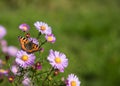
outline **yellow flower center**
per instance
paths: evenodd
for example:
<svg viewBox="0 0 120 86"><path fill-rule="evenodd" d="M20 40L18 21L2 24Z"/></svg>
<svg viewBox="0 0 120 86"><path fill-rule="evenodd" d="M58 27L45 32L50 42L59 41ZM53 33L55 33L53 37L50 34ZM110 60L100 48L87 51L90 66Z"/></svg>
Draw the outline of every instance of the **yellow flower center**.
<svg viewBox="0 0 120 86"><path fill-rule="evenodd" d="M50 35L48 38L48 41L52 41L53 39L52 35L51 37Z"/></svg>
<svg viewBox="0 0 120 86"><path fill-rule="evenodd" d="M9 80L12 81L14 79L10 77Z"/></svg>
<svg viewBox="0 0 120 86"><path fill-rule="evenodd" d="M4 73L5 71L6 70L0 69L0 73Z"/></svg>
<svg viewBox="0 0 120 86"><path fill-rule="evenodd" d="M25 26L23 27L24 31L27 31L27 27Z"/></svg>
<svg viewBox="0 0 120 86"><path fill-rule="evenodd" d="M60 64L61 63L61 59L58 57L56 57L55 60L56 63Z"/></svg>
<svg viewBox="0 0 120 86"><path fill-rule="evenodd" d="M2 31L4 30L0 29L0 33L4 32Z"/></svg>
<svg viewBox="0 0 120 86"><path fill-rule="evenodd" d="M71 81L71 86L76 86L76 82L75 81Z"/></svg>
<svg viewBox="0 0 120 86"><path fill-rule="evenodd" d="M27 61L28 60L28 56L27 55L23 55L21 59L24 61Z"/></svg>
<svg viewBox="0 0 120 86"><path fill-rule="evenodd" d="M46 27L45 26L41 26L40 28L42 31L46 30Z"/></svg>

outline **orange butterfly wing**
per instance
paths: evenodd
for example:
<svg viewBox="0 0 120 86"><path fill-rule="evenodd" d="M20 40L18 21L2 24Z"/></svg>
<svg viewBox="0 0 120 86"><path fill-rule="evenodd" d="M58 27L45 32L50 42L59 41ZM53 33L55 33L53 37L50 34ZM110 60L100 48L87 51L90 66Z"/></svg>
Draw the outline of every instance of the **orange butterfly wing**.
<svg viewBox="0 0 120 86"><path fill-rule="evenodd" d="M26 38L24 37L19 36L18 39L19 37L20 44L22 49L28 53L32 53L40 50L40 47L38 45L31 42ZM30 46L28 44L30 43L31 44L30 48L31 47L29 50L26 45Z"/></svg>
<svg viewBox="0 0 120 86"><path fill-rule="evenodd" d="M28 50L26 51L30 53L35 52L40 50L40 47L37 45L33 43L32 44L32 49L30 50Z"/></svg>

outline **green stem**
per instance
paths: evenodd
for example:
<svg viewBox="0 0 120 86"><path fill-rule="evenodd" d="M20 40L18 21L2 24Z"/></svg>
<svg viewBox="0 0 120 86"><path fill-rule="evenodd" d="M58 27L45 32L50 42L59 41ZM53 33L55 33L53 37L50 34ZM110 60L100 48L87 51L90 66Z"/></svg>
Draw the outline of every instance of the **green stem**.
<svg viewBox="0 0 120 86"><path fill-rule="evenodd" d="M37 38L38 40L41 35L41 32L39 32Z"/></svg>
<svg viewBox="0 0 120 86"><path fill-rule="evenodd" d="M40 44L40 47L48 41L46 40Z"/></svg>
<svg viewBox="0 0 120 86"><path fill-rule="evenodd" d="M42 86L45 86L45 82L48 78L49 76L52 72L54 68L52 67L46 77L43 81Z"/></svg>
<svg viewBox="0 0 120 86"><path fill-rule="evenodd" d="M50 71L44 71L46 72L39 73L34 76L36 76L41 75Z"/></svg>
<svg viewBox="0 0 120 86"><path fill-rule="evenodd" d="M18 86L16 82L14 82L15 86Z"/></svg>
<svg viewBox="0 0 120 86"><path fill-rule="evenodd" d="M32 75L32 78L31 78L34 82L34 77L36 72L35 70Z"/></svg>

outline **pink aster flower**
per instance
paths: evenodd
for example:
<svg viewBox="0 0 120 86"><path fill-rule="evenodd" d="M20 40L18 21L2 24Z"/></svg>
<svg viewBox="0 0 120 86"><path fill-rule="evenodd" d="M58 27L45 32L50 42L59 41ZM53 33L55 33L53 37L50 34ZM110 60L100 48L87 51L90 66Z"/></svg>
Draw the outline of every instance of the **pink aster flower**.
<svg viewBox="0 0 120 86"><path fill-rule="evenodd" d="M13 46L9 46L7 49L8 56L9 55L15 57L17 53L18 49L17 48Z"/></svg>
<svg viewBox="0 0 120 86"><path fill-rule="evenodd" d="M66 86L80 86L80 82L81 83L76 75L72 74L70 74L70 76L69 74L66 82Z"/></svg>
<svg viewBox="0 0 120 86"><path fill-rule="evenodd" d="M0 75L3 74L1 75L6 75L7 76L9 71L8 70L0 69Z"/></svg>
<svg viewBox="0 0 120 86"><path fill-rule="evenodd" d="M0 24L0 39L2 39L6 34L6 29L2 26Z"/></svg>
<svg viewBox="0 0 120 86"><path fill-rule="evenodd" d="M53 67L55 68L53 69L57 69L61 72L64 72L64 67L65 69L68 65L68 60L65 55L66 54L61 53L57 51L53 51L51 48L49 55L48 58L47 58L50 63L52 66Z"/></svg>
<svg viewBox="0 0 120 86"><path fill-rule="evenodd" d="M51 34L52 33L51 28L52 27L49 27L46 23L37 21L37 22L34 23L34 25L38 31L42 33L43 34Z"/></svg>
<svg viewBox="0 0 120 86"><path fill-rule="evenodd" d="M2 46L2 51L3 53L7 53L7 51L8 47L6 46Z"/></svg>
<svg viewBox="0 0 120 86"><path fill-rule="evenodd" d="M3 53L7 53L8 49L8 47L6 46L2 46L2 51Z"/></svg>
<svg viewBox="0 0 120 86"><path fill-rule="evenodd" d="M34 63L35 58L36 58L34 54L27 54L25 51L21 50L19 51L18 51L16 56L16 60L15 60L18 65L24 68L32 66Z"/></svg>
<svg viewBox="0 0 120 86"><path fill-rule="evenodd" d="M35 38L29 38L28 40L33 42L33 43L38 45L39 43L37 39Z"/></svg>
<svg viewBox="0 0 120 86"><path fill-rule="evenodd" d="M7 41L5 40L1 40L0 43L1 46L7 46Z"/></svg>
<svg viewBox="0 0 120 86"><path fill-rule="evenodd" d="M45 37L48 42L54 43L56 40L55 36L52 34L47 34Z"/></svg>
<svg viewBox="0 0 120 86"><path fill-rule="evenodd" d="M30 85L31 83L31 82L30 78L26 77L24 77L24 80L22 82L23 86L32 86Z"/></svg>
<svg viewBox="0 0 120 86"><path fill-rule="evenodd" d="M0 45L3 53L7 53L7 49L8 49L6 40L2 40L4 39L0 40Z"/></svg>
<svg viewBox="0 0 120 86"><path fill-rule="evenodd" d="M19 29L26 32L27 30L28 32L30 28L29 25L28 25L24 23L25 24L21 24L19 27Z"/></svg>
<svg viewBox="0 0 120 86"><path fill-rule="evenodd" d="M15 65L12 65L11 69L10 67L11 72L15 75L19 75L20 74L19 71L19 66Z"/></svg>

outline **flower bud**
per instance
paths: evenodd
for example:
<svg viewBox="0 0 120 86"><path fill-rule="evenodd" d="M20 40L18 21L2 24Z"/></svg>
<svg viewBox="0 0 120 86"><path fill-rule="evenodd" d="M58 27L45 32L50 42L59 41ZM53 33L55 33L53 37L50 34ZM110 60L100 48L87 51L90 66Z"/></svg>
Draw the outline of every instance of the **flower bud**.
<svg viewBox="0 0 120 86"><path fill-rule="evenodd" d="M52 78L51 75L50 77L49 75L48 80L50 80L51 82Z"/></svg>
<svg viewBox="0 0 120 86"><path fill-rule="evenodd" d="M43 53L44 52L44 48L40 48L40 52Z"/></svg>
<svg viewBox="0 0 120 86"><path fill-rule="evenodd" d="M61 81L63 81L64 83L65 79L64 76L63 78L62 76Z"/></svg>
<svg viewBox="0 0 120 86"><path fill-rule="evenodd" d="M37 62L35 65L35 69L37 70L41 70L42 68L42 66L40 62Z"/></svg>
<svg viewBox="0 0 120 86"><path fill-rule="evenodd" d="M7 56L6 54L5 59L7 62L10 58L10 56L8 55Z"/></svg>
<svg viewBox="0 0 120 86"><path fill-rule="evenodd" d="M60 71L57 69L55 69L54 74L56 77L58 75Z"/></svg>
<svg viewBox="0 0 120 86"><path fill-rule="evenodd" d="M9 76L8 79L11 84L14 80L14 76Z"/></svg>

